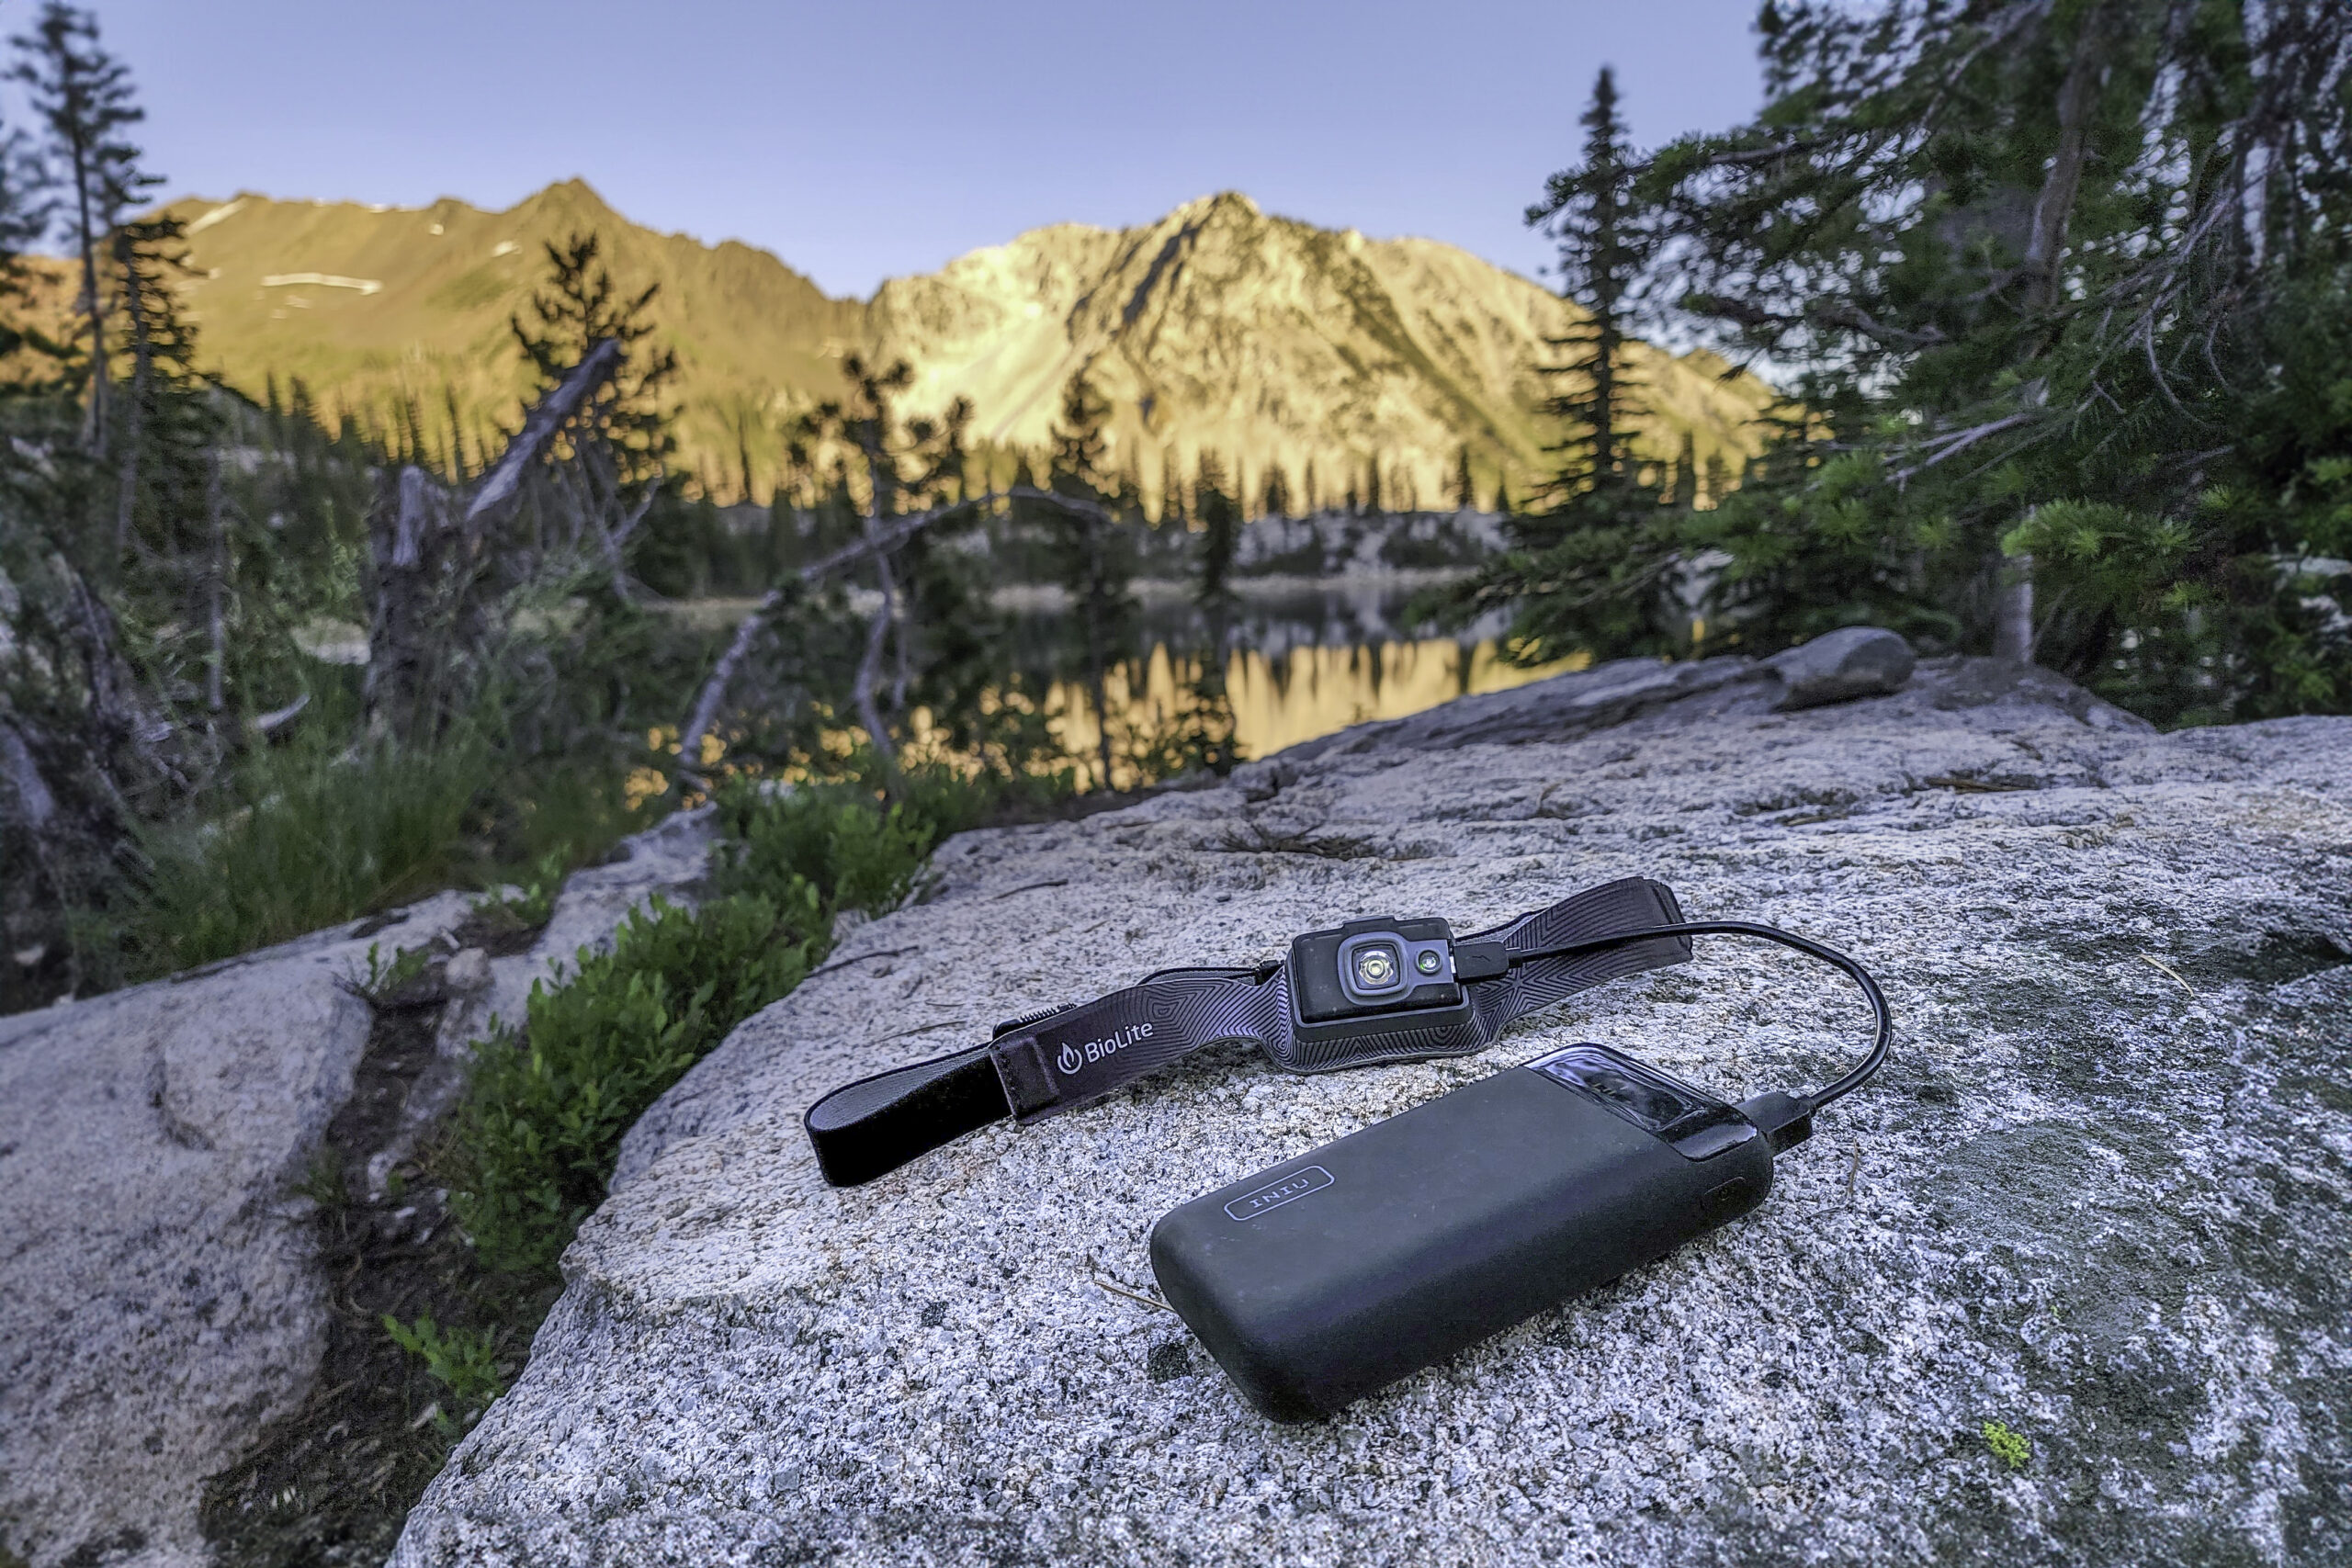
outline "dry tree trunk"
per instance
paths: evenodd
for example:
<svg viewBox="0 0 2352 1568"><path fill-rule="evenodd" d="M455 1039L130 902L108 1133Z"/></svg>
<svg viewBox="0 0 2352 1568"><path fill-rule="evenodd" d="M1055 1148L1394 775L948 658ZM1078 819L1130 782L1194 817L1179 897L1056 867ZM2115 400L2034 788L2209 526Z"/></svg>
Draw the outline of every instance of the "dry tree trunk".
<svg viewBox="0 0 2352 1568"><path fill-rule="evenodd" d="M898 775L896 750L877 707L875 688L885 647L898 616L898 592L888 548L881 548L872 553L882 600L872 620L854 686L854 702L888 777L895 784ZM885 511L892 498L882 469L882 454L875 441L862 443L869 473L869 503L865 522L865 534L871 542L882 528ZM898 703L903 703L906 638L902 631L898 639L902 674L895 694Z"/></svg>
<svg viewBox="0 0 2352 1568"><path fill-rule="evenodd" d="M2090 124L2098 95L2108 77L2108 25L2111 7L2102 4L2086 15L2058 99L2059 136L2044 182L2035 200L2023 263L2026 307L2037 315L2048 311L2056 303L2071 216L2078 196L2088 149ZM1996 558L1995 568L1995 658L2020 665L2033 663L2035 649L2032 557Z"/></svg>
<svg viewBox="0 0 2352 1568"><path fill-rule="evenodd" d="M145 401L152 378L152 351L140 277L128 237L119 231L112 244L124 278L123 302L132 326L133 367L125 412L119 468L115 550L119 560L130 553L139 475L138 470Z"/></svg>
<svg viewBox="0 0 2352 1568"><path fill-rule="evenodd" d="M482 534L512 512L528 470L582 402L619 367L623 352L617 340L602 341L528 413L524 425L463 505L437 479L412 464L382 481L369 520L373 591L366 698L371 730L407 741L428 740L438 728L442 708L459 695L451 678L483 656L489 635L486 610L472 591L482 571Z"/></svg>
<svg viewBox="0 0 2352 1568"><path fill-rule="evenodd" d="M221 456L216 448L209 456L207 493L209 531L210 562L208 580L209 658L206 688L209 711L219 715L224 705L225 668L225 632L224 604L227 567L226 532Z"/></svg>

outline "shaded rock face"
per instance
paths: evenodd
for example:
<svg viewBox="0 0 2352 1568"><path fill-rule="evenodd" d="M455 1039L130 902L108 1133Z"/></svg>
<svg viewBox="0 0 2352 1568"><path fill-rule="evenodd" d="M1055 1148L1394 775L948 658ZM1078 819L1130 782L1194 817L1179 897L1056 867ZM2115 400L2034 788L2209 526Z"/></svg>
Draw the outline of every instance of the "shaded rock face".
<svg viewBox="0 0 2352 1568"><path fill-rule="evenodd" d="M308 1393L326 1339L325 1293L311 1262L312 1200L300 1194L312 1150L351 1092L374 1022L370 1007L345 984L366 974L368 953L446 944L474 900L447 893L398 912L130 990L0 1021L0 1562L190 1564L209 1560L197 1521L204 1483ZM443 1017L444 1062L412 1091L410 1140L461 1081L466 1047L495 1013L519 1021L531 981L584 944L604 941L630 905L699 879L708 850L707 817L691 817L631 840L628 858L576 874L559 898L549 924L528 953L485 962L479 949L451 965L480 971Z"/></svg>
<svg viewBox="0 0 2352 1568"><path fill-rule="evenodd" d="M537 1337L529 1366L413 1513L395 1562L1290 1563L2340 1562L2352 1555L2352 721L2303 720L2162 736L2050 677L1930 660L1900 694L1782 715L1777 677L1736 660L1676 667L1614 665L1334 738L1236 780L1079 822L969 834L943 849L933 897L853 933L832 969L741 1028L633 1132L619 1188L568 1255L571 1288ZM1681 1076L1736 1094L1822 1083L1861 1048L1865 1013L1833 974L1755 944L1702 941L1697 963L1594 991L1509 1033L1481 1057L1296 1079L1239 1052L1189 1063L1099 1106L1024 1130L999 1124L856 1190L822 1185L796 1119L818 1094L858 1075L982 1039L990 1021L1132 982L1159 965L1277 957L1294 933L1367 912L1442 913L1471 928L1634 873L1664 877L1693 917L1758 918L1836 942L1874 967L1902 1024L1891 1066L1782 1159L1775 1192L1756 1214L1316 1426L1276 1427L1253 1413L1173 1317L1104 1287L1149 1293L1148 1228L1168 1208L1464 1082L1582 1038L1626 1046ZM1987 1446L1993 1420L2030 1445L2017 1469Z"/></svg>

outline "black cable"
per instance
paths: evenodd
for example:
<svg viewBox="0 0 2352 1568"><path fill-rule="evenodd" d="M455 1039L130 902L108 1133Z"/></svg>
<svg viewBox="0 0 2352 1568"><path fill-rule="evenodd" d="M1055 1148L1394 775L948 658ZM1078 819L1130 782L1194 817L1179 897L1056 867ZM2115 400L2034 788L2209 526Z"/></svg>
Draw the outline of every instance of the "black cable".
<svg viewBox="0 0 2352 1568"><path fill-rule="evenodd" d="M1535 961L1606 949L1648 939L1720 934L1756 937L1795 950L1837 967L1857 982L1874 1012L1876 1027L1872 1047L1860 1064L1817 1093L1802 1098L1814 1110L1828 1104L1859 1088L1877 1071L1888 1054L1894 1026L1888 1005L1876 981L1857 961L1832 948L1777 928L1747 921L1698 921L1659 926L1525 952L1510 952L1510 964L1514 967Z"/></svg>
<svg viewBox="0 0 2352 1568"><path fill-rule="evenodd" d="M1222 976L1238 978L1252 976L1257 971L1250 966L1219 965L1188 965L1165 968L1150 973L1138 985L1149 985L1170 976Z"/></svg>

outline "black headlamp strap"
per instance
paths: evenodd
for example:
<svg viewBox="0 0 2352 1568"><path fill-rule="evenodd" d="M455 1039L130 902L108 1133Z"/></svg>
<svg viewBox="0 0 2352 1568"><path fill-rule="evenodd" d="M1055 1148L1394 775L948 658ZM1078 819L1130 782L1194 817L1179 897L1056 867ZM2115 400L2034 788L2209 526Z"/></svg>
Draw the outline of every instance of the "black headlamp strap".
<svg viewBox="0 0 2352 1568"><path fill-rule="evenodd" d="M875 1075L829 1093L808 1110L803 1122L828 1182L839 1186L861 1184L986 1124L1010 1117L1025 1123L1092 1103L1196 1050L1225 1041L1251 1040L1293 1070L1316 1070L1287 1059L1291 1031L1288 979L1281 964L1254 970L1171 971L1098 999L1003 1024L988 1043ZM1688 938L1664 938L1497 967L1470 987L1476 1038L1435 1054L1456 1054L1489 1043L1510 1021L1595 985L1690 957ZM1457 943L1489 943L1515 955L1680 921L1680 910L1663 883L1631 878L1597 887Z"/></svg>

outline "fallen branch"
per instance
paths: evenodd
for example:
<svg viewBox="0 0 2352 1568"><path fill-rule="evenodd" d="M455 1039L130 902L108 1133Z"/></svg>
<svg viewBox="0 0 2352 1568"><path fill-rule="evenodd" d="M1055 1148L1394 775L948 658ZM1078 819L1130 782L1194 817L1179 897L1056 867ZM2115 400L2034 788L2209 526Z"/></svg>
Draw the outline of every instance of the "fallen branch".
<svg viewBox="0 0 2352 1568"><path fill-rule="evenodd" d="M254 732L266 738L272 736L305 710L311 700L311 694L306 692L285 706L254 716L248 721Z"/></svg>
<svg viewBox="0 0 2352 1568"><path fill-rule="evenodd" d="M531 411L521 430L481 482L463 518L469 528L511 502L518 492L524 474L593 392L617 371L623 357L623 346L616 338L598 342L556 388Z"/></svg>

